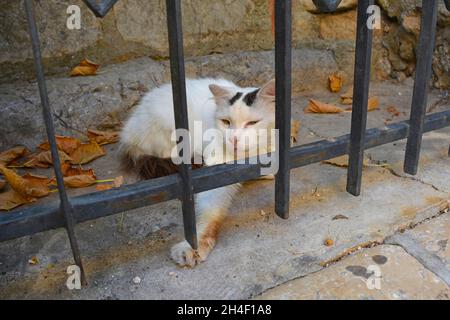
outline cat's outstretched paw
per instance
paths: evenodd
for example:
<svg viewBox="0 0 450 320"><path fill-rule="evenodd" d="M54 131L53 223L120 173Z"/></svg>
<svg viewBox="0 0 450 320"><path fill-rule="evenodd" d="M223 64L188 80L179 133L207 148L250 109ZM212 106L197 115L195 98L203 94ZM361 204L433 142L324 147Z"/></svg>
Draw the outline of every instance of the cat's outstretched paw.
<svg viewBox="0 0 450 320"><path fill-rule="evenodd" d="M198 250L193 250L189 243L186 240L175 245L171 249L171 257L174 261L176 263L180 266L185 267L194 267L198 264L206 259L202 259L199 254Z"/></svg>

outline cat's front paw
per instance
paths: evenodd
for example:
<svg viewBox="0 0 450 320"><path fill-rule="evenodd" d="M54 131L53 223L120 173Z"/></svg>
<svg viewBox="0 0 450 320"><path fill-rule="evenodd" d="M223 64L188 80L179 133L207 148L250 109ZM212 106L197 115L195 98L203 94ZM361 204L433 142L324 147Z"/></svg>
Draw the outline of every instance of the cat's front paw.
<svg viewBox="0 0 450 320"><path fill-rule="evenodd" d="M189 243L186 240L175 245L171 249L171 257L174 261L176 263L180 266L185 267L195 267L199 262L205 261L200 256L197 250L193 250Z"/></svg>

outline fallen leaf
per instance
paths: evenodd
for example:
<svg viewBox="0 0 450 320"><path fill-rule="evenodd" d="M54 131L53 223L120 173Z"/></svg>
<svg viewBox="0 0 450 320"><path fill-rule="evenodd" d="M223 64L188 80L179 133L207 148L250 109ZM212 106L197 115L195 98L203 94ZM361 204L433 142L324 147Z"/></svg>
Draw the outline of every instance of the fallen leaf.
<svg viewBox="0 0 450 320"><path fill-rule="evenodd" d="M37 257L32 257L32 258L28 260L28 263L31 265L37 265L39 263L39 259L38 261Z"/></svg>
<svg viewBox="0 0 450 320"><path fill-rule="evenodd" d="M301 122L298 120L292 120L291 123L291 144L293 144L297 142L297 136L299 132L301 126Z"/></svg>
<svg viewBox="0 0 450 320"><path fill-rule="evenodd" d="M2 172L6 179L13 189L22 195L26 196L35 197L43 197L49 195L49 189L45 184L44 186L35 182L32 182L27 179L22 177L13 171L1 165L0 166L0 171Z"/></svg>
<svg viewBox="0 0 450 320"><path fill-rule="evenodd" d="M331 220L348 220L349 218L347 216L343 215L337 215Z"/></svg>
<svg viewBox="0 0 450 320"><path fill-rule="evenodd" d="M28 154L29 152L25 147L21 146L16 146L18 147L15 147L0 153L0 164L7 165L14 161L15 160Z"/></svg>
<svg viewBox="0 0 450 320"><path fill-rule="evenodd" d="M21 177L27 181L28 181L29 185L34 188L48 188L48 186L51 180L51 179L47 178L49 177L37 175L29 173L27 173Z"/></svg>
<svg viewBox="0 0 450 320"><path fill-rule="evenodd" d="M345 93L341 94L341 104L347 105L351 105L353 102L353 86L352 86L348 88L348 89Z"/></svg>
<svg viewBox="0 0 450 320"><path fill-rule="evenodd" d="M83 144L80 145L75 151L70 154L71 159L70 163L75 164L84 164L94 160L106 154L105 150L94 141L91 141L91 142Z"/></svg>
<svg viewBox="0 0 450 320"><path fill-rule="evenodd" d="M81 188L88 187L96 183L96 178L91 175L83 174L79 175L77 175L65 177L63 178L65 186L72 188ZM50 183L50 185L55 186L57 186L57 182L55 178L53 178Z"/></svg>
<svg viewBox="0 0 450 320"><path fill-rule="evenodd" d="M99 64L97 64L87 59L85 59L81 61L79 65L73 68L70 73L70 76L83 76L96 75L96 72L99 67Z"/></svg>
<svg viewBox="0 0 450 320"><path fill-rule="evenodd" d="M306 113L338 113L343 112L343 110L335 105L323 103L317 100L312 99L308 100L310 101L308 106L305 110Z"/></svg>
<svg viewBox="0 0 450 320"><path fill-rule="evenodd" d="M379 99L376 97L370 97L368 101L368 110L369 112L375 110L377 110L379 107Z"/></svg>
<svg viewBox="0 0 450 320"><path fill-rule="evenodd" d="M96 186L96 190L101 191L108 190L114 188L118 188L123 184L124 180L123 176L119 176L114 179L113 183L105 184L100 184Z"/></svg>
<svg viewBox="0 0 450 320"><path fill-rule="evenodd" d="M29 168L47 168L53 165L53 160L51 155L51 151L44 151L37 154L32 155L29 159L23 166ZM73 159L64 152L59 150L58 151L58 152L61 164L71 160Z"/></svg>
<svg viewBox="0 0 450 320"><path fill-rule="evenodd" d="M66 154L70 154L71 153L81 145L81 141L77 139L72 137L62 136L56 136L57 145L58 149L66 153ZM50 150L50 145L48 141L43 143L38 146L39 149L47 151Z"/></svg>
<svg viewBox="0 0 450 320"><path fill-rule="evenodd" d="M26 196L19 193L12 189L6 192L0 193L0 210L7 211L11 210L21 205L29 203L36 201L36 199L32 197Z"/></svg>
<svg viewBox="0 0 450 320"><path fill-rule="evenodd" d="M90 186L96 183L96 179L90 175L75 175L77 176L64 177L64 182L67 187L76 188L81 188Z"/></svg>
<svg viewBox="0 0 450 320"><path fill-rule="evenodd" d="M327 239L324 241L324 245L329 247L334 245L334 241L331 239Z"/></svg>
<svg viewBox="0 0 450 320"><path fill-rule="evenodd" d="M396 116L396 117L400 115L400 112L395 108L397 107L391 106L387 108L387 111L394 116Z"/></svg>
<svg viewBox="0 0 450 320"><path fill-rule="evenodd" d="M67 177L79 175L89 175L93 177L94 178L96 178L95 173L93 169L83 169L79 167L73 167L69 164L65 164L62 168L62 170L64 177Z"/></svg>
<svg viewBox="0 0 450 320"><path fill-rule="evenodd" d="M379 99L376 97L370 97L368 100L368 110L369 112L372 111L379 109ZM350 111L352 110L352 106L351 106L347 108L346 107L346 111ZM341 104L345 104L347 103L343 103L342 97L341 99ZM349 104L352 104L353 102L353 100L351 99Z"/></svg>
<svg viewBox="0 0 450 320"><path fill-rule="evenodd" d="M99 191L103 191L113 189L115 187L114 184L98 184L100 185L96 185L96 190Z"/></svg>
<svg viewBox="0 0 450 320"><path fill-rule="evenodd" d="M328 76L328 78L330 91L333 92L338 92L341 90L343 81L342 82L342 78L339 75L335 74Z"/></svg>
<svg viewBox="0 0 450 320"><path fill-rule="evenodd" d="M98 145L103 145L116 142L119 141L119 132L106 131L102 131L89 129L88 132L88 136L91 141L95 141Z"/></svg>

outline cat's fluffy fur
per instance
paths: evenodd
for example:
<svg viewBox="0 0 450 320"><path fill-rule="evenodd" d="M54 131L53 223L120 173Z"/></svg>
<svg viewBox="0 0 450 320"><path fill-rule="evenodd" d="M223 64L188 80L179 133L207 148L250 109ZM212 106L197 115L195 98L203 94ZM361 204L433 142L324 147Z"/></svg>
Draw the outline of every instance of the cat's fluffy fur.
<svg viewBox="0 0 450 320"><path fill-rule="evenodd" d="M203 130L214 128L220 130L226 138L219 142L233 150L244 150L248 156L266 153L273 147L261 148L257 144L247 145L244 136L259 133L250 129L273 129L275 120L274 112L275 102L275 81L271 81L261 88L241 88L228 80L220 79L186 79L186 87L189 127L193 129L194 121L202 121ZM170 159L175 143L171 138L175 128L174 119L172 88L170 83L152 90L145 95L128 120L121 134L121 151L137 168L139 162L143 159ZM232 200L240 187L240 183L200 193L196 197L197 230L199 237L198 251L194 251L185 240L171 248L171 255L175 262L183 266L194 266L198 263L205 260L215 244L220 225L227 212ZM234 155L227 154L225 159L202 155L204 143L194 143L191 139L191 157L197 154L203 156L205 165L213 165L234 159ZM227 130L232 133L231 138L225 134Z"/></svg>

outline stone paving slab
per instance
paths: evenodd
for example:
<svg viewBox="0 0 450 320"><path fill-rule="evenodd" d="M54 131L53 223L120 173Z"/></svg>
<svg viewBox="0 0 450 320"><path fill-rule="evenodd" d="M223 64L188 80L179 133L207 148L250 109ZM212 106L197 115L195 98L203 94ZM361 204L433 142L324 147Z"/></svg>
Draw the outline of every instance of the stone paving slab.
<svg viewBox="0 0 450 320"><path fill-rule="evenodd" d="M447 208L444 214L418 225L414 228L388 238L386 242L402 246L407 252L413 256L431 271L441 278L450 286L450 251L447 246L450 235L450 215Z"/></svg>
<svg viewBox="0 0 450 320"><path fill-rule="evenodd" d="M390 299L394 300L401 299L450 299L450 289L444 281L428 270L416 260L405 252L400 246L382 245L372 248L363 250L333 265L326 269L302 278L291 281L267 291L254 299L342 299Z"/></svg>

